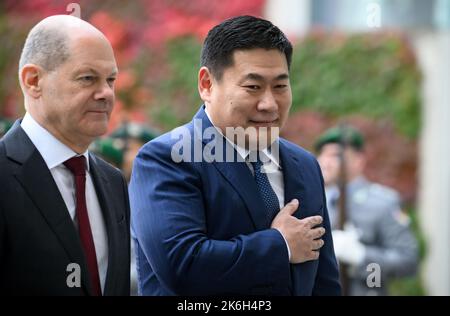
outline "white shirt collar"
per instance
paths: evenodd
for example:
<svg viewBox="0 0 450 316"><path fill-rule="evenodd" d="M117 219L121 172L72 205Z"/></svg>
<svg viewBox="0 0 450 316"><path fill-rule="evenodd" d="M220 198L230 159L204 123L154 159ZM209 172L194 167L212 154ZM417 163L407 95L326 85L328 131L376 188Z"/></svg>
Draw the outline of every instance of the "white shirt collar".
<svg viewBox="0 0 450 316"><path fill-rule="evenodd" d="M43 158L49 170L58 166L65 162L67 160L75 156L80 156L70 148L61 142L48 131L38 123L34 119L27 111L21 123L21 126ZM86 159L88 172L89 170L89 157L88 150L82 154Z"/></svg>
<svg viewBox="0 0 450 316"><path fill-rule="evenodd" d="M219 128L217 128L208 113L206 106L205 107L205 112L208 118L212 124L226 140L230 145L232 145L243 160L246 161L250 151L247 149L236 144L228 139L222 132ZM279 162L277 158L267 149L269 148L265 148L261 151L270 159L271 162L275 164L277 168L281 169L280 163ZM275 141L278 142L278 139Z"/></svg>

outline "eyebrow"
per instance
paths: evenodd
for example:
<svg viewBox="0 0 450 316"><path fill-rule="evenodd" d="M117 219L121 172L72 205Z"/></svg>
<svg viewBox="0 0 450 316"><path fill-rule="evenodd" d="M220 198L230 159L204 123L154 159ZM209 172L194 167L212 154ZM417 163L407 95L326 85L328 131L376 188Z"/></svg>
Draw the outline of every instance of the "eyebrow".
<svg viewBox="0 0 450 316"><path fill-rule="evenodd" d="M85 72L91 72L98 75L99 73L99 72L91 67L86 67L88 68L81 68L75 73L79 74ZM116 67L111 73L109 76L116 76L118 74L118 70Z"/></svg>
<svg viewBox="0 0 450 316"><path fill-rule="evenodd" d="M261 81L265 81L265 77L262 76L262 75L255 73L249 73L245 75L240 82L242 83L243 82L246 80L252 80ZM274 81L284 80L289 79L289 75L285 73L279 75L274 78Z"/></svg>

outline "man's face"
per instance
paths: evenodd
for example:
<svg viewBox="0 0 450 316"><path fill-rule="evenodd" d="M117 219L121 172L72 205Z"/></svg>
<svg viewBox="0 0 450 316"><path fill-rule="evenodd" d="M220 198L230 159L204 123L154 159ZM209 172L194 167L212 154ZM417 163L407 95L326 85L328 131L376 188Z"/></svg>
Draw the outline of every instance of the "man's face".
<svg viewBox="0 0 450 316"><path fill-rule="evenodd" d="M267 50L259 49L238 50L233 53L233 65L225 69L221 80L212 79L212 84L210 98L206 103L208 111L216 126L221 128L225 134L226 127L241 127L245 129L251 127L255 128L257 136L265 130L260 128L265 126L267 138L270 145L278 136L278 131L285 123L292 102L292 98L287 61L285 55L276 49ZM256 137L250 136L248 140L254 145L257 141ZM261 149L269 144L259 144Z"/></svg>
<svg viewBox="0 0 450 316"><path fill-rule="evenodd" d="M42 81L42 96L39 110L44 117L48 129L59 138L63 138L67 143L78 144L90 143L92 139L105 133L107 128L114 101L114 82L117 71L117 67L111 46L105 39L98 36L85 36L72 39L70 43L70 56L68 60L51 72L45 72Z"/></svg>
<svg viewBox="0 0 450 316"><path fill-rule="evenodd" d="M323 175L325 185L337 184L340 173L341 164L340 151L340 145L335 143L324 144L318 156L318 161L320 165ZM363 154L348 147L345 151L346 176L349 181L361 174L363 170L365 162Z"/></svg>
<svg viewBox="0 0 450 316"><path fill-rule="evenodd" d="M338 144L327 144L323 146L318 157L318 161L320 165L323 175L325 185L329 185L337 182L340 170L340 148Z"/></svg>

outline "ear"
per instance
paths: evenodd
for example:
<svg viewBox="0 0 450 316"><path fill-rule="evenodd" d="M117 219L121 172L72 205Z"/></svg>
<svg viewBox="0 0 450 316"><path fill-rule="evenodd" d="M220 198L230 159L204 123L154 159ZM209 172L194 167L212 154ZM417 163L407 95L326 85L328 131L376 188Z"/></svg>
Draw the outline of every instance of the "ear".
<svg viewBox="0 0 450 316"><path fill-rule="evenodd" d="M41 67L33 64L27 64L20 70L19 75L20 83L24 93L25 93L31 97L36 99L40 97L42 93L41 81L43 72Z"/></svg>
<svg viewBox="0 0 450 316"><path fill-rule="evenodd" d="M213 82L213 77L208 68L204 66L200 68L198 75L198 88L201 99L205 102L210 102Z"/></svg>

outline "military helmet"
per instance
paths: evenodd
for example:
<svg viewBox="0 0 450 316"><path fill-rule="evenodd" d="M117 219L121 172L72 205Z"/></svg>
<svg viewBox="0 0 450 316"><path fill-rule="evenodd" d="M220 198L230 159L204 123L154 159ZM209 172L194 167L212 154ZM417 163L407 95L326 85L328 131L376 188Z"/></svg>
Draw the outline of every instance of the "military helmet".
<svg viewBox="0 0 450 316"><path fill-rule="evenodd" d="M144 125L138 123L130 122L123 124L118 128L110 134L110 137L115 138L130 139L130 138L138 140L144 144L153 139L157 137L159 133L152 129Z"/></svg>

